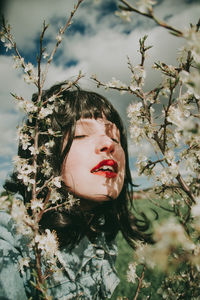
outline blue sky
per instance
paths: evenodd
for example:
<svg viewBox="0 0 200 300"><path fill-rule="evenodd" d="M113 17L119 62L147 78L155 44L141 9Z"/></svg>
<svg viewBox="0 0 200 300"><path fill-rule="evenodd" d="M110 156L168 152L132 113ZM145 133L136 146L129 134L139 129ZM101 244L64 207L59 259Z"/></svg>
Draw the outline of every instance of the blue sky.
<svg viewBox="0 0 200 300"><path fill-rule="evenodd" d="M60 47L50 68L45 87L48 87L56 82L76 76L80 69L86 76L81 82L81 86L86 89L95 90L104 95L110 100L120 113L128 128L126 113L127 105L135 100L131 95L121 95L116 92L110 92L103 89L97 89L94 83L90 78L92 74L96 74L99 79L106 82L114 77L128 84L130 75L127 65L127 54L135 65L139 63L138 40L147 33L148 37L147 43L153 46L148 55L146 64L147 74L145 89L154 88L159 82L161 76L151 69L154 62L159 60L169 64L176 64L176 50L181 47L183 40L175 38L163 29L158 27L150 20L134 14L130 23L125 23L113 13L117 10L118 0L85 0L78 11L69 30L66 34L61 47ZM56 1L52 0L7 0L4 12L6 18L12 26L12 30L19 49L25 58L26 62L36 63L36 56L38 49L38 38L41 31L43 20L50 24L46 36L45 44L49 53L52 48L59 26L63 25L76 1L72 0L60 0ZM10 92L15 93L29 99L35 90L33 86L27 85L23 80L21 71L13 69L12 52L7 52L0 46L1 85L0 94L0 128L1 132L0 147L0 186L12 168L12 158L17 152L16 127L21 122L23 115L17 111ZM160 0L155 7L155 14L161 19L182 30L187 27L189 23L196 23L200 15L200 1L182 0ZM138 178L134 163L137 155L142 150L130 142L130 163L135 182L141 184L141 188L146 188L149 184L145 178ZM145 143L142 148L144 154L151 154L151 148ZM134 0L129 1L134 4Z"/></svg>

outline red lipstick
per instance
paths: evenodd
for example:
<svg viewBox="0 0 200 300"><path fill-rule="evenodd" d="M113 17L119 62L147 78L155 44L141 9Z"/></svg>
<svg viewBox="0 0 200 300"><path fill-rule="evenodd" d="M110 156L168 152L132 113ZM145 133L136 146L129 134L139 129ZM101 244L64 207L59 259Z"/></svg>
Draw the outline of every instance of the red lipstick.
<svg viewBox="0 0 200 300"><path fill-rule="evenodd" d="M113 178L117 176L118 170L118 166L117 162L111 159L106 159L108 160L104 160L97 164L90 172L96 175L104 176L108 178Z"/></svg>

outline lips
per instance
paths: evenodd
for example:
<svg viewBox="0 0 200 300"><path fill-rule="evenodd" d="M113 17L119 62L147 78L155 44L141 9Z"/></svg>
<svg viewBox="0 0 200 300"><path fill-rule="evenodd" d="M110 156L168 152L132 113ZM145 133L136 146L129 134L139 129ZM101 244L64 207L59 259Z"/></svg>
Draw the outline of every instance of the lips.
<svg viewBox="0 0 200 300"><path fill-rule="evenodd" d="M93 168L92 168L90 172L96 175L104 176L108 178L113 178L117 176L118 170L118 166L117 162L111 159L106 159L108 160L104 160L99 163Z"/></svg>

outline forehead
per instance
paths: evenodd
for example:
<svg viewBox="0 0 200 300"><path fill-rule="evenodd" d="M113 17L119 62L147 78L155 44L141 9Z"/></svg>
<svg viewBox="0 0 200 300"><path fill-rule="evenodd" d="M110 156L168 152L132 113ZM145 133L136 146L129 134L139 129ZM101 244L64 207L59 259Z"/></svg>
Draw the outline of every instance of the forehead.
<svg viewBox="0 0 200 300"><path fill-rule="evenodd" d="M104 129L102 130L108 131L113 130L111 131L119 132L119 131L115 124L111 122L105 118L96 118L98 119L91 118L93 119L85 118L80 118L76 123L76 129L80 129L95 130L99 130Z"/></svg>

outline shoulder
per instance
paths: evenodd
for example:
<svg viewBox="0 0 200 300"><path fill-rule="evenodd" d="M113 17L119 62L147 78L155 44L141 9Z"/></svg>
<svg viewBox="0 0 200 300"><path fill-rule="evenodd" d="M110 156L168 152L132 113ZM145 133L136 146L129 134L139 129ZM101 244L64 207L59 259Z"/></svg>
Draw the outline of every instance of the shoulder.
<svg viewBox="0 0 200 300"><path fill-rule="evenodd" d="M27 243L27 238L25 237L21 234L17 232L17 226L11 215L7 213L4 211L0 211L0 248L1 252L3 249L5 255L6 250L11 250L14 252L12 253L20 252L24 248Z"/></svg>
<svg viewBox="0 0 200 300"><path fill-rule="evenodd" d="M16 227L16 225L14 221L11 216L7 213L3 211L0 211L0 239L6 241L12 245L16 244L15 243Z"/></svg>
<svg viewBox="0 0 200 300"><path fill-rule="evenodd" d="M20 274L19 269L19 262L22 258L22 249L24 248L20 246L20 240L16 230L16 225L14 221L10 215L6 212L0 211L0 299L12 299L21 300L27 299L24 288L23 280Z"/></svg>

